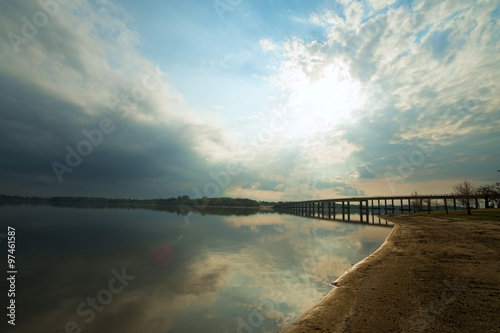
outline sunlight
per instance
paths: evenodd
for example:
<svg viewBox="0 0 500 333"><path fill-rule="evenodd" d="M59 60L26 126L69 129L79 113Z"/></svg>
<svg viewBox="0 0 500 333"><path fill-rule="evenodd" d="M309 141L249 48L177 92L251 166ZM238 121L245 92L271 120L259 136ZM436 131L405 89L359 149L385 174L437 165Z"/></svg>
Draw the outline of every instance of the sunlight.
<svg viewBox="0 0 500 333"><path fill-rule="evenodd" d="M352 78L345 65L338 64L332 64L324 67L319 74L315 76L295 72L290 76L294 76L290 81L295 83L291 86L292 94L290 100L290 104L293 110L293 114L288 131L288 135L292 137L308 137L322 131L330 130L336 125L351 118L351 112L362 106L364 102L364 98L362 93L361 84Z"/></svg>

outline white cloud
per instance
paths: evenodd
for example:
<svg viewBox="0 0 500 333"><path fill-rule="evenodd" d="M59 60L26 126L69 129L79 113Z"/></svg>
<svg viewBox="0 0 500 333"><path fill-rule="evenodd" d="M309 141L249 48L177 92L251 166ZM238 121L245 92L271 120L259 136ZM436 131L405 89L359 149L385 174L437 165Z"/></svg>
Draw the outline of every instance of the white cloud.
<svg viewBox="0 0 500 333"><path fill-rule="evenodd" d="M378 11L392 5L397 1L395 0L370 0L369 2L372 7L375 11Z"/></svg>
<svg viewBox="0 0 500 333"><path fill-rule="evenodd" d="M345 10L346 21L346 25L351 29L356 29L359 27L363 13L363 6L362 2L358 1L353 1Z"/></svg>
<svg viewBox="0 0 500 333"><path fill-rule="evenodd" d="M387 144L396 147L402 143L422 139L434 139L444 146L448 146L461 135L470 135L482 128L488 132L495 131L496 121L491 122L491 114L498 111L498 89L494 78L500 76L498 43L490 39L498 28L491 22L490 12L495 8L495 4L488 2L471 6L470 2L464 1L435 3L423 2L415 5L413 16L406 6L391 8L385 13L361 22L363 7L362 2L345 2L345 21L332 11L310 15L310 22L329 30L328 39L325 44L294 39L282 42L282 61L279 73L270 79L286 93L286 107L293 116L287 128L288 137L309 137L305 145L296 145L304 159L297 159L293 170L308 170L307 176L312 181L326 175L337 176L349 172L353 175L367 174L366 165L370 165L370 177L381 177L383 172L362 157L365 153L364 146L333 140L331 146L320 139L324 133L340 131L349 123L349 129L362 132L363 128L355 126L358 120L366 117L375 125L384 116L399 125L399 130L388 134ZM336 117L336 107L346 103L343 99L354 92L358 103L351 106L347 117L336 123L328 122ZM376 11L391 5L395 1L372 1L371 5ZM339 73L344 73L350 84L345 92L340 84ZM416 43L417 33L427 27L429 31L422 36L420 43ZM466 108L466 115L450 111ZM342 167L339 161L348 165L349 161L358 163L348 167ZM332 126L323 127L317 124L326 121ZM327 111L320 112L322 99Z"/></svg>
<svg viewBox="0 0 500 333"><path fill-rule="evenodd" d="M259 41L260 46L263 51L266 52L272 51L278 48L279 47L275 44L274 44L272 40L268 39L263 39Z"/></svg>

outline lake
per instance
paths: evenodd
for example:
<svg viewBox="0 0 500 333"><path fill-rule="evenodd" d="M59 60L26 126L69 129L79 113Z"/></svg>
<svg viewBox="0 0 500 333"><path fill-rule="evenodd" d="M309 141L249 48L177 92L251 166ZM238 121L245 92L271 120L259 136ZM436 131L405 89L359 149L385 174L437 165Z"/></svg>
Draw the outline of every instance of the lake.
<svg viewBox="0 0 500 333"><path fill-rule="evenodd" d="M7 226L15 227L16 236L16 280L15 284L16 326L7 325L5 313L1 328L5 332L218 332L277 332L320 301L332 289L328 285L352 266L375 251L383 242L392 229L386 227L315 219L283 214L233 210L220 214L213 213L184 216L169 212L140 209L86 209L43 206L0 206L0 247L6 262L2 266L3 276L7 276ZM6 293L10 286L3 277L2 294ZM3 306L4 312L8 304L5 300Z"/></svg>

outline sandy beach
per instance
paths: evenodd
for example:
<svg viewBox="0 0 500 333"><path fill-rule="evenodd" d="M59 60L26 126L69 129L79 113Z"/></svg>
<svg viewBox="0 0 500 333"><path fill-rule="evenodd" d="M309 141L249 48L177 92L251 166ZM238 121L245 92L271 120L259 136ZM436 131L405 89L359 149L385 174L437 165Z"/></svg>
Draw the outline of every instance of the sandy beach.
<svg viewBox="0 0 500 333"><path fill-rule="evenodd" d="M283 333L313 332L500 332L500 222L476 221L451 221L431 216L401 215L380 216L394 223L395 227L382 246L374 253L338 279L338 285L321 302L284 330Z"/></svg>

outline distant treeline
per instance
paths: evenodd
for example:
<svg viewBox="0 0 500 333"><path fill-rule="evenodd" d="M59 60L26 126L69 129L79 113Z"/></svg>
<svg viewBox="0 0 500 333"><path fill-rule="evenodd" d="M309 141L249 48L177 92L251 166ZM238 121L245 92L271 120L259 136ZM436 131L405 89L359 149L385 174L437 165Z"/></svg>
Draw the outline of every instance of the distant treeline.
<svg viewBox="0 0 500 333"><path fill-rule="evenodd" d="M243 198L207 198L191 199L187 195L163 199L148 199L144 200L136 199L118 199L98 197L33 197L11 196L2 194L0 197L0 204L32 204L65 205L73 205L77 204L86 205L123 206L142 206L146 205L151 206L174 206L183 205L196 207L202 205L206 207L260 207L260 203L254 200Z"/></svg>

